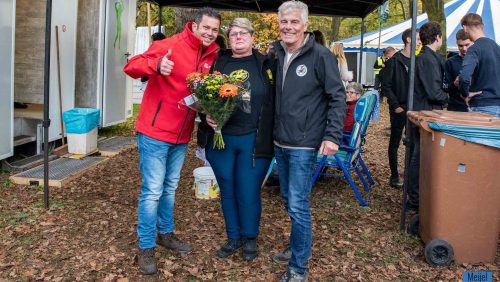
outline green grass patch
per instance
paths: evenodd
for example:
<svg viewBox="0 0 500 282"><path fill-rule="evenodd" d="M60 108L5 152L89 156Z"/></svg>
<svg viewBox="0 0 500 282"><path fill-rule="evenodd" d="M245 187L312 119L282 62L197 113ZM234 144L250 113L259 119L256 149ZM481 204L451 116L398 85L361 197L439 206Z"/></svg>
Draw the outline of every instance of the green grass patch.
<svg viewBox="0 0 500 282"><path fill-rule="evenodd" d="M137 118L139 112L140 106L140 104L134 104L133 107L133 112L132 117L128 118L126 121L119 124L99 129L99 136L107 137L118 136L133 136L135 132L134 128L135 126L135 122Z"/></svg>
<svg viewBox="0 0 500 282"><path fill-rule="evenodd" d="M0 189L4 189L10 187L14 182L10 179L8 178L6 179L2 182L0 184Z"/></svg>
<svg viewBox="0 0 500 282"><path fill-rule="evenodd" d="M29 213L27 213L23 211L17 211L13 213L5 212L0 212L0 229L3 229L4 227L18 225L22 223L26 220L35 218L35 216Z"/></svg>
<svg viewBox="0 0 500 282"><path fill-rule="evenodd" d="M392 242L398 245L405 244L411 244L416 242L419 240L418 237L410 235L411 234L396 232L398 233L393 234L391 238Z"/></svg>
<svg viewBox="0 0 500 282"><path fill-rule="evenodd" d="M399 255L386 255L388 256L384 256L383 259L386 264L390 264L395 265L400 262L401 257L400 259Z"/></svg>

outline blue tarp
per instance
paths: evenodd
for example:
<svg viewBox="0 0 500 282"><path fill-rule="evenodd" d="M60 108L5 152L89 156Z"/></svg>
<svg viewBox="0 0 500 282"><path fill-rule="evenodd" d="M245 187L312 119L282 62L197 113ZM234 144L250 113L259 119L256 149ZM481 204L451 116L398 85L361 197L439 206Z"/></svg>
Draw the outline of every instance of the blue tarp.
<svg viewBox="0 0 500 282"><path fill-rule="evenodd" d="M455 125L444 124L429 122L429 127L434 130L442 132L446 134L465 141L471 142L493 147L500 148L500 128L495 128L475 127Z"/></svg>
<svg viewBox="0 0 500 282"><path fill-rule="evenodd" d="M83 134L88 132L97 127L98 127L100 119L100 110L92 108L75 108L63 112L63 120L65 124L66 129L66 133L79 134Z"/></svg>

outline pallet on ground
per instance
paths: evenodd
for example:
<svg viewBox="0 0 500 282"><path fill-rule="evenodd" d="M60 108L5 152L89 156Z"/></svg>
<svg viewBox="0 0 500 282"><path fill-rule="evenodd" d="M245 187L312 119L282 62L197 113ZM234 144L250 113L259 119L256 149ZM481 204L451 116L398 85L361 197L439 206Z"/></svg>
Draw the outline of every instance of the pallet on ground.
<svg viewBox="0 0 500 282"><path fill-rule="evenodd" d="M70 181L84 172L88 169L97 165L109 159L105 157L86 157L81 159L65 158L60 158L50 162L49 165L49 186L54 187L63 187ZM39 186L43 185L44 171L44 166L42 165L12 176L10 178L14 183L22 185L32 185Z"/></svg>

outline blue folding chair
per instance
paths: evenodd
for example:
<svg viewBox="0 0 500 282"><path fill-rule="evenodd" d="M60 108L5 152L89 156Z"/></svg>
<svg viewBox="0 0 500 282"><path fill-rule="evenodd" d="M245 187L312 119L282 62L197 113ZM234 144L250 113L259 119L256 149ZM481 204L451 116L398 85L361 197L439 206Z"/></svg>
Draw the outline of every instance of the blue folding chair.
<svg viewBox="0 0 500 282"><path fill-rule="evenodd" d="M361 97L356 104L354 114L355 123L350 134L345 136L346 144L341 144L338 152L334 155L329 156L318 154L318 164L312 178L312 184L314 185L319 176L335 176L347 180L355 195L362 206L367 206L370 198L370 187L375 183L367 167L361 157L363 151L362 147L365 141L365 137L369 122L377 107L378 103L378 92L374 90L368 92ZM364 188L368 193L367 200L362 196L351 176L351 171L355 171L362 183ZM328 168L340 169L343 174L334 174L326 172ZM361 172L363 171L367 179L367 181Z"/></svg>

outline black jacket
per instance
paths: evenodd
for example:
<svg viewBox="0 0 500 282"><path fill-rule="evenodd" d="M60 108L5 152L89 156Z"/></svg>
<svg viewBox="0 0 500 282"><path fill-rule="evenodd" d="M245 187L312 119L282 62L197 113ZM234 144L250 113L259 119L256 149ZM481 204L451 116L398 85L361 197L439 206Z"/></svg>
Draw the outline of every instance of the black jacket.
<svg viewBox="0 0 500 282"><path fill-rule="evenodd" d="M449 97L448 110L455 111L468 112L468 107L461 95L459 90L454 84L455 79L460 73L463 61L463 58L458 54L447 59L445 63L444 72L444 80L445 90L447 90Z"/></svg>
<svg viewBox="0 0 500 282"><path fill-rule="evenodd" d="M419 54L416 58L415 67L415 90L413 104L413 110L416 111L438 109L443 109L446 105L448 100L448 96L443 89L444 65L445 61L443 57L435 52L427 46L424 46Z"/></svg>
<svg viewBox="0 0 500 282"><path fill-rule="evenodd" d="M276 97L274 138L277 143L284 146L297 147L318 148L323 140L329 140L339 145L342 135L343 123L346 110L346 103L345 90L340 77L337 61L334 55L325 47L315 42L313 35L309 34L307 41L303 47L293 56L289 66L284 68L285 50L279 41L273 43L278 64L276 75Z"/></svg>
<svg viewBox="0 0 500 282"><path fill-rule="evenodd" d="M273 134L274 108L274 92L275 88L274 84L275 70L275 65L272 59L260 53L255 48L252 52L256 59L259 67L261 71L261 75L267 90L266 98L263 102L259 119L255 146L254 151L254 157L274 157ZM200 114L201 122L198 126L197 137L197 144L203 148L207 145L209 138L213 138L214 131L206 122L205 114ZM213 64L212 71L221 71L233 54L230 49L226 50L221 50L219 56ZM268 75L270 71L272 75Z"/></svg>
<svg viewBox="0 0 500 282"><path fill-rule="evenodd" d="M399 51L386 61L385 66L382 71L381 79L382 85L381 91L387 98L390 110L393 111L397 108L401 107L405 110L407 110L407 98L409 86L409 78L408 69L403 61L405 59L403 54Z"/></svg>

